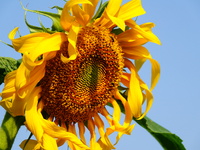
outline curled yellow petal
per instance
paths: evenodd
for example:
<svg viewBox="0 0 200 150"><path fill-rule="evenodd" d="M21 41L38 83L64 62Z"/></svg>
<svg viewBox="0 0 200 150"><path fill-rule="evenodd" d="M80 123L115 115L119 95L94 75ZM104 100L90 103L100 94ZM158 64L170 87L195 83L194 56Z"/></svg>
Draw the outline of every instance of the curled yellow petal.
<svg viewBox="0 0 200 150"><path fill-rule="evenodd" d="M65 63L69 62L71 60L77 59L76 58L78 54L76 45L78 33L80 28L76 26L72 26L72 27L69 32L68 37L69 44L68 45L68 50L69 58L65 57L62 53L61 56L61 60Z"/></svg>
<svg viewBox="0 0 200 150"><path fill-rule="evenodd" d="M61 25L65 31L69 31L72 25L77 24L75 21L77 20L76 16L71 16L71 14L70 10L71 10L73 6L80 4L88 4L92 5L92 3L88 0L69 0L65 5L62 12L61 17Z"/></svg>
<svg viewBox="0 0 200 150"><path fill-rule="evenodd" d="M30 52L37 46L39 42L43 40L43 39L49 35L48 33L32 33L19 38L14 39L15 36L17 31L18 31L18 28L14 28L9 34L9 36L8 36L12 42L13 46L17 52L24 53L25 51Z"/></svg>

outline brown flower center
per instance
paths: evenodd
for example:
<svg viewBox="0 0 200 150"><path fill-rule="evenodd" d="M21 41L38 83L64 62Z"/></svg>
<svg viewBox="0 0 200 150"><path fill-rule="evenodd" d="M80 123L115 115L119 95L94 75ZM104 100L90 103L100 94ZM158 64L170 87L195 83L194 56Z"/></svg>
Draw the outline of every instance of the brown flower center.
<svg viewBox="0 0 200 150"><path fill-rule="evenodd" d="M118 86L120 79L121 74L123 67L123 61L122 50L117 41L116 37L112 34L106 29L102 27L97 27L93 26L91 27L86 27L82 28L78 35L77 43L77 47L79 55L76 59L67 63L63 63L60 58L61 52L66 58L68 55L68 50L67 48L68 42L63 43L60 50L55 57L47 62L46 67L46 71L45 76L40 83L42 88L41 99L44 103L44 110L50 115L61 121L68 122L68 123L85 121L92 117L94 113L100 112L103 107L109 102L112 97L114 92Z"/></svg>

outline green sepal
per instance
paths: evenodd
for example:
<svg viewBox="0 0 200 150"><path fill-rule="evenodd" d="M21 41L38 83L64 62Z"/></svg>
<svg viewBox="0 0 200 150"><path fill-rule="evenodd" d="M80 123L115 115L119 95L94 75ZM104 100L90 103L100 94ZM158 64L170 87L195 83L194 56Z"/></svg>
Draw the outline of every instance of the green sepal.
<svg viewBox="0 0 200 150"><path fill-rule="evenodd" d="M115 33L113 34L118 35L122 33L123 32L125 32L121 29L119 28L115 28L113 29L112 29L111 33ZM130 29L127 25L125 28L125 31L129 29Z"/></svg>
<svg viewBox="0 0 200 150"><path fill-rule="evenodd" d="M58 12L58 14L60 14L61 15L63 8L58 6L54 6L50 8L52 9L56 8Z"/></svg>
<svg viewBox="0 0 200 150"><path fill-rule="evenodd" d="M60 23L60 14L57 14L49 12L34 10L30 10L26 8L22 5L23 9L26 11L27 11L39 14L47 17L51 19L53 23L52 24L52 28L51 26L52 30L51 28L52 31L62 32L63 30Z"/></svg>
<svg viewBox="0 0 200 150"><path fill-rule="evenodd" d="M40 19L40 17L38 18L39 20L40 26L41 26L44 32L51 33L55 33L57 31L52 31L51 29L47 28L45 28L45 27L42 23Z"/></svg>
<svg viewBox="0 0 200 150"><path fill-rule="evenodd" d="M0 41L0 42L12 48L14 47L12 45L5 42L1 40Z"/></svg>
<svg viewBox="0 0 200 150"><path fill-rule="evenodd" d="M93 20L94 20L101 17L101 16L108 4L108 1L107 1L103 3L102 4L102 0L100 4L100 5L96 13L92 19Z"/></svg>
<svg viewBox="0 0 200 150"><path fill-rule="evenodd" d="M14 59L9 57L0 57L0 85L3 83L4 79L4 78L6 75L8 73L12 71L17 69L21 63L21 59L17 60Z"/></svg>
<svg viewBox="0 0 200 150"><path fill-rule="evenodd" d="M41 27L39 27L31 25L27 22L26 15L25 16L25 22L27 26L29 29L30 33L43 32L44 32L44 29Z"/></svg>
<svg viewBox="0 0 200 150"><path fill-rule="evenodd" d="M11 116L7 111L5 115L0 130L0 150L9 150L11 149L16 136L19 129L20 129L21 125L23 125L25 120L26 119L22 116L19 116L15 117Z"/></svg>

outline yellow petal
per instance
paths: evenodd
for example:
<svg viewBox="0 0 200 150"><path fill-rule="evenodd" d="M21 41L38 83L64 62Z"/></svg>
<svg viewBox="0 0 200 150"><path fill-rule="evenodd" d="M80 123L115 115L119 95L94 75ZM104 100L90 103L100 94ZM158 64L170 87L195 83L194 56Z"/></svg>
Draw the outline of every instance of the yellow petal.
<svg viewBox="0 0 200 150"><path fill-rule="evenodd" d="M107 6L105 11L112 16L115 16L119 9L122 2L122 0L110 0Z"/></svg>
<svg viewBox="0 0 200 150"><path fill-rule="evenodd" d="M83 4L83 8L84 12L86 12L89 16L88 20L90 20L94 14L96 7L99 1L100 0L90 0L90 1L92 4L93 5L89 4Z"/></svg>
<svg viewBox="0 0 200 150"><path fill-rule="evenodd" d="M88 122L88 126L87 126L90 133L90 148L92 149L96 149L96 146L95 146L97 142L96 141L95 127L94 123L92 119L89 119Z"/></svg>
<svg viewBox="0 0 200 150"><path fill-rule="evenodd" d="M119 106L115 100L112 100L111 102L113 106L114 109L113 116L114 121L118 123L120 121L121 111Z"/></svg>
<svg viewBox="0 0 200 150"><path fill-rule="evenodd" d="M151 88L149 89L153 90L153 89L156 85L160 77L160 66L158 62L156 60L152 59L152 58L149 52L145 47L141 46L136 46L134 47L129 47L123 48L123 52L125 57L133 59L138 59L140 60L136 60L136 65L137 71L139 70L145 61L146 59L150 60L151 64L152 64L152 68L151 70L152 74L151 79Z"/></svg>
<svg viewBox="0 0 200 150"><path fill-rule="evenodd" d="M47 134L44 134L43 136L43 140L42 144L44 148L44 149L49 150L57 150L58 148L56 141L56 140Z"/></svg>
<svg viewBox="0 0 200 150"><path fill-rule="evenodd" d="M62 12L61 17L61 25L65 31L69 31L72 25L74 25L75 22L77 18L74 16L69 15L71 14L70 11L73 6L80 4L88 4L92 5L92 3L88 0L69 0L65 5Z"/></svg>
<svg viewBox="0 0 200 150"><path fill-rule="evenodd" d="M84 26L88 24L90 17L87 13L82 10L79 5L76 5L72 7L72 10L73 14L75 17L78 23L82 26Z"/></svg>
<svg viewBox="0 0 200 150"><path fill-rule="evenodd" d="M144 8L143 10L141 3L141 0L132 0L122 6L119 11L118 15L118 19L119 18L125 21L126 20L139 16L145 14Z"/></svg>
<svg viewBox="0 0 200 150"><path fill-rule="evenodd" d="M17 114L13 112L12 108L13 104L12 102L13 98L13 96L9 96L11 97L7 97L3 99L0 101L0 105L8 112L13 116L17 116ZM24 115L22 114L24 113L20 114L20 115Z"/></svg>
<svg viewBox="0 0 200 150"><path fill-rule="evenodd" d="M137 118L141 116L142 109L143 97L142 92L141 90L139 81L138 76L136 72L135 68L132 63L132 62L128 61L130 60L125 59L125 66L127 66L131 72L129 87L128 96L128 102L129 104L134 117Z"/></svg>
<svg viewBox="0 0 200 150"><path fill-rule="evenodd" d="M130 30L127 30L118 35L117 36L119 42L122 47L130 47L142 45L146 43L147 42L149 41L133 29L128 29Z"/></svg>
<svg viewBox="0 0 200 150"><path fill-rule="evenodd" d="M61 60L65 63L69 62L71 60L77 59L76 58L78 54L76 45L78 33L80 28L76 26L72 26L69 32L68 39L69 42L68 46L68 50L69 58L65 57L62 53L61 56Z"/></svg>
<svg viewBox="0 0 200 150"><path fill-rule="evenodd" d="M74 134L69 132L67 132L65 128L59 127L53 122L43 119L41 121L40 119L43 128L45 132L46 133L50 136L54 138L59 138L64 140L69 141L73 143L82 148L88 149L88 147L80 141L78 137Z"/></svg>
<svg viewBox="0 0 200 150"><path fill-rule="evenodd" d="M16 116L20 115L24 115L24 110L26 106L26 100L20 98L16 93L17 93L15 83L16 85L16 81L17 71L19 70L15 70L15 71L8 73L5 78L5 86L1 94L2 98L3 98L1 102L0 103L11 115Z"/></svg>
<svg viewBox="0 0 200 150"><path fill-rule="evenodd" d="M126 21L126 24L140 34L149 41L152 42L153 42L160 45L161 43L157 36L156 35L152 33L152 29L155 25L152 23L147 23L140 25L140 26L135 23L135 21L134 21L130 19L131 20Z"/></svg>
<svg viewBox="0 0 200 150"><path fill-rule="evenodd" d="M114 23L113 24L117 25L118 27L124 31L125 31L125 24L124 20L121 19L117 17L115 17L111 15L107 12L105 12L110 20Z"/></svg>
<svg viewBox="0 0 200 150"><path fill-rule="evenodd" d="M41 144L39 143L35 140L29 139L30 140L25 140L19 145L21 149L22 148L24 150L37 150L41 148Z"/></svg>
<svg viewBox="0 0 200 150"><path fill-rule="evenodd" d="M1 95L3 99L7 97L9 97L13 95L15 91L15 84L16 72L18 71L15 71L17 70L13 71L9 73L5 76L4 83L5 85L1 94Z"/></svg>
<svg viewBox="0 0 200 150"><path fill-rule="evenodd" d="M109 148L111 149L115 149L108 136L104 131L104 124L102 120L98 114L95 114L94 117L94 121L98 128L100 135L100 139L97 141L100 141Z"/></svg>
<svg viewBox="0 0 200 150"><path fill-rule="evenodd" d="M132 120L133 115L132 117L132 115L130 106L128 102L119 92L118 90L115 95L116 98L120 100L121 100L122 103L124 107L125 111L125 117L123 126L125 127L125 128L129 126Z"/></svg>
<svg viewBox="0 0 200 150"><path fill-rule="evenodd" d="M34 68L32 71L30 71L23 65L23 61L22 63L18 69L17 71L16 78L16 83L15 83L17 95L21 98L25 98L25 96L26 96L31 92L32 92L33 89L37 84L43 77L45 73L45 64L43 64Z"/></svg>
<svg viewBox="0 0 200 150"><path fill-rule="evenodd" d="M39 87L35 88L34 90L28 98L25 99L28 99L26 110L25 112L26 124L28 128L35 136L37 140L37 141L41 143L42 141L42 137L44 133L44 131L41 124L41 117L38 115L37 108L38 101L40 97L39 93L41 92L41 88Z"/></svg>
<svg viewBox="0 0 200 150"><path fill-rule="evenodd" d="M78 125L80 138L83 142L85 144L86 144L86 140L84 136L85 131L85 127L83 122L79 122Z"/></svg>
<svg viewBox="0 0 200 150"><path fill-rule="evenodd" d="M28 57L33 61L31 62L35 62L36 59L43 54L49 52L56 51L60 50L60 47L63 42L67 41L67 36L63 33L58 32L53 34L52 34L46 37L41 41L38 44L30 53L29 51L29 55ZM27 50L30 47L26 47Z"/></svg>
<svg viewBox="0 0 200 150"><path fill-rule="evenodd" d="M123 132L119 132L116 138L115 146L117 143L118 143L123 134L127 134L130 135L135 125L136 124L129 126L126 128L125 129Z"/></svg>
<svg viewBox="0 0 200 150"><path fill-rule="evenodd" d="M21 37L16 39L14 39L15 35L18 30L18 28L16 28L12 30L9 35L10 40L12 40L13 45L16 51L21 52L19 53L24 53L25 51L30 52L35 48L33 47L36 47L40 41L41 41L46 37L50 35L47 33L32 33Z"/></svg>
<svg viewBox="0 0 200 150"><path fill-rule="evenodd" d="M123 52L125 56L126 57L130 56L132 60L133 59L141 59L143 58L150 59L152 58L149 52L145 47L141 46L136 46L132 47L125 47L123 48Z"/></svg>
<svg viewBox="0 0 200 150"><path fill-rule="evenodd" d="M145 97L146 95L147 105L146 103L146 108L143 114L138 118L137 117L138 120L143 118L147 113L150 109L152 105L153 101L153 96L152 92L151 92L146 84L142 81L140 81L140 85L142 89L143 88L145 90L146 94Z"/></svg>

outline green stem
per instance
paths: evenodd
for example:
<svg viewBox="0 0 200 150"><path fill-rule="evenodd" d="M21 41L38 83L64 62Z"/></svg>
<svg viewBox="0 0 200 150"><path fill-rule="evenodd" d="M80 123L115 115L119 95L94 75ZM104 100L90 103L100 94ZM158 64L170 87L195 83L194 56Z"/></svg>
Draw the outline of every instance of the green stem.
<svg viewBox="0 0 200 150"><path fill-rule="evenodd" d="M7 111L6 113L3 120L0 130L0 150L9 150L11 149L16 136L19 129L20 129L21 125L23 125L25 120L26 119L22 116L19 116L15 117L11 116Z"/></svg>

